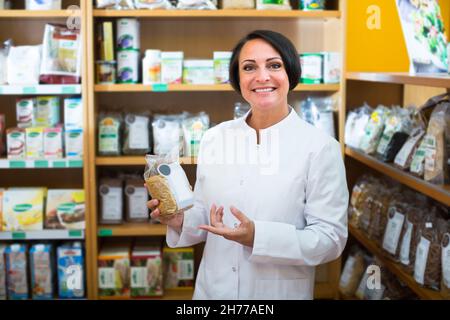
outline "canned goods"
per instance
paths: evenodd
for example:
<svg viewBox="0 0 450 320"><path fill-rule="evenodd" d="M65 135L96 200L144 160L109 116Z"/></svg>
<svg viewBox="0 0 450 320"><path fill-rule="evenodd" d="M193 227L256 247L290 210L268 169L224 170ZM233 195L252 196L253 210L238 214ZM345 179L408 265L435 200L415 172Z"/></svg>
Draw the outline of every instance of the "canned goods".
<svg viewBox="0 0 450 320"><path fill-rule="evenodd" d="M117 46L118 50L140 49L140 40L139 21L136 19L123 18L117 20Z"/></svg>
<svg viewBox="0 0 450 320"><path fill-rule="evenodd" d="M118 83L137 83L139 79L139 56L140 54L138 50L126 50L124 51L119 51L117 55L117 65L118 63L117 72L117 77Z"/></svg>

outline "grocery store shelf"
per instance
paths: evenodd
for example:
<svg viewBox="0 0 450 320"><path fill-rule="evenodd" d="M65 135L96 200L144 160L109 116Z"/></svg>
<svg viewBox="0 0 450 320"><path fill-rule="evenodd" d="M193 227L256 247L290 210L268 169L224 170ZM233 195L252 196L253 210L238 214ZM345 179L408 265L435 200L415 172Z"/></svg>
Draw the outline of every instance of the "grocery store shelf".
<svg viewBox="0 0 450 320"><path fill-rule="evenodd" d="M164 295L161 297L148 298L142 299L144 298L138 298L134 299L130 297L99 297L99 300L192 300L193 295L194 291L193 289L173 289L167 290L168 289L164 290Z"/></svg>
<svg viewBox="0 0 450 320"><path fill-rule="evenodd" d="M81 85L0 85L0 95L26 95L55 94L59 95L60 94L81 94Z"/></svg>
<svg viewBox="0 0 450 320"><path fill-rule="evenodd" d="M99 225L98 230L98 236L102 237L123 236L166 236L166 226L161 224L139 223L126 223L121 225Z"/></svg>
<svg viewBox="0 0 450 320"><path fill-rule="evenodd" d="M361 162L370 167L392 178L405 185L430 197L450 207L450 185L441 186L432 184L394 167L391 165L378 160L375 158L349 147L345 147L345 153L346 155Z"/></svg>
<svg viewBox="0 0 450 320"><path fill-rule="evenodd" d="M41 230L37 231L0 231L0 240L57 240L64 239L71 240L80 239L84 239L85 235L84 230Z"/></svg>
<svg viewBox="0 0 450 320"><path fill-rule="evenodd" d="M136 166L145 165L145 156L119 156L117 157L96 157L95 163L99 166ZM180 164L185 165L190 165L197 164L197 157L180 157L179 160Z"/></svg>
<svg viewBox="0 0 450 320"><path fill-rule="evenodd" d="M157 92L180 91L188 92L197 91L234 91L229 84L201 85L173 84L166 85L166 84L151 85L135 84L113 84L109 85L95 85L95 91L98 92ZM299 84L293 91L340 91L340 85L338 84Z"/></svg>
<svg viewBox="0 0 450 320"><path fill-rule="evenodd" d="M351 235L355 238L368 250L379 258L385 266L403 282L422 299L433 300L442 300L443 298L439 292L424 288L417 283L414 278L403 269L399 264L392 261L386 256L382 249L378 247L375 243L368 239L362 232L355 228L349 225L349 231Z"/></svg>
<svg viewBox="0 0 450 320"><path fill-rule="evenodd" d="M83 159L56 159L48 160L50 159L28 160L6 159L0 159L0 169L31 169L54 168L83 168Z"/></svg>
<svg viewBox="0 0 450 320"><path fill-rule="evenodd" d="M352 72L346 72L346 80L354 80L374 82L379 82L401 84L405 84L421 86L425 86L446 88L450 88L450 76L447 74L431 74L411 75L408 73L374 73Z"/></svg>
<svg viewBox="0 0 450 320"><path fill-rule="evenodd" d="M36 19L49 18L57 18L62 17L66 18L68 17L80 15L81 11L77 13L73 11L65 10L0 10L0 18L32 18Z"/></svg>
<svg viewBox="0 0 450 320"><path fill-rule="evenodd" d="M143 18L147 17L156 18L291 18L314 19L340 18L341 14L340 11L335 10L313 11L287 10L230 10L223 9L219 10L94 10L94 17L139 17Z"/></svg>

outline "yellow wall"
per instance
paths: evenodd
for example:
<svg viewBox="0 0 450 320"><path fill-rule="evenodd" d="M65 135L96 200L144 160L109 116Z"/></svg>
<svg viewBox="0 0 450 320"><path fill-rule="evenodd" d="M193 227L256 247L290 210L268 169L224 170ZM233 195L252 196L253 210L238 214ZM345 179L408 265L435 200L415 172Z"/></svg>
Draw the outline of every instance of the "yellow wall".
<svg viewBox="0 0 450 320"><path fill-rule="evenodd" d="M409 62L400 22L397 11L395 0L347 0L347 71L354 71L381 72L405 72L409 70ZM380 7L381 19L380 29L370 30L367 26L367 20L369 16L366 11L371 4ZM450 0L439 0L446 28L447 36L449 35Z"/></svg>

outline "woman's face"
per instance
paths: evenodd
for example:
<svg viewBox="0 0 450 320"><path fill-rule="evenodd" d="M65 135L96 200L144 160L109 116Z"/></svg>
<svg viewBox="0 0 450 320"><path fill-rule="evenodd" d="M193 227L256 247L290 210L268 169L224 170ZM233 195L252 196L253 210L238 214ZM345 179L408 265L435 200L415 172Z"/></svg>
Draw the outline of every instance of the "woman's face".
<svg viewBox="0 0 450 320"><path fill-rule="evenodd" d="M242 47L239 59L239 69L240 87L243 98L253 107L262 111L287 106L287 96L289 89L289 82L285 67L280 55L270 44L261 39L254 39L249 41Z"/></svg>

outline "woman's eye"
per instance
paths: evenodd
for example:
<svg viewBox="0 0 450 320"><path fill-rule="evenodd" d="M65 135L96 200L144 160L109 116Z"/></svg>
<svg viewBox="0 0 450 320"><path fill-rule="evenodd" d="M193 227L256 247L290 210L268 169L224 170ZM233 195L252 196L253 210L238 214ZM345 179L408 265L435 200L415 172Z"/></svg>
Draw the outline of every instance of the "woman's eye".
<svg viewBox="0 0 450 320"><path fill-rule="evenodd" d="M251 65L245 65L243 68L244 71L250 71L254 69L255 68Z"/></svg>
<svg viewBox="0 0 450 320"><path fill-rule="evenodd" d="M279 63L274 63L270 65L269 68L274 69L279 69L283 66Z"/></svg>

